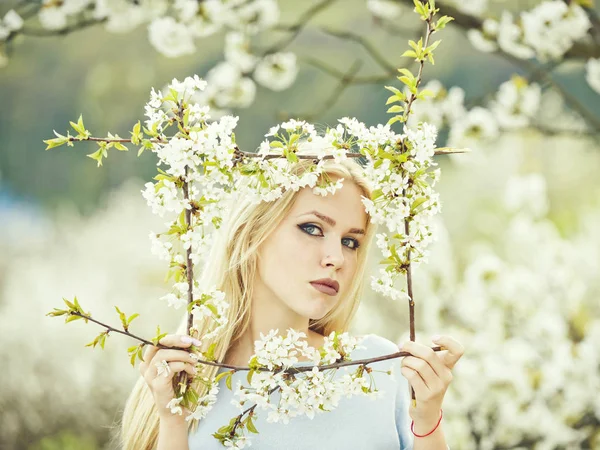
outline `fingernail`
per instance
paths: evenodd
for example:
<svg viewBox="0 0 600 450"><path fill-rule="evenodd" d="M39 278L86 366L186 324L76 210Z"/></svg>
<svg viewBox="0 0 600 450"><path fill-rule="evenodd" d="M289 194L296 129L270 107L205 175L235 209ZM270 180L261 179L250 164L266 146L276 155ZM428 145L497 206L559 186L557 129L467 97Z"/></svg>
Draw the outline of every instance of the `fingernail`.
<svg viewBox="0 0 600 450"><path fill-rule="evenodd" d="M181 341L184 343L192 343L193 341L193 339L191 337L187 336L181 336Z"/></svg>
<svg viewBox="0 0 600 450"><path fill-rule="evenodd" d="M438 339L441 339L441 336L437 334L436 334L431 337L432 342L436 342L440 340Z"/></svg>
<svg viewBox="0 0 600 450"><path fill-rule="evenodd" d="M203 343L199 340L194 338L192 341L193 345L198 346L196 347L200 347L202 344Z"/></svg>

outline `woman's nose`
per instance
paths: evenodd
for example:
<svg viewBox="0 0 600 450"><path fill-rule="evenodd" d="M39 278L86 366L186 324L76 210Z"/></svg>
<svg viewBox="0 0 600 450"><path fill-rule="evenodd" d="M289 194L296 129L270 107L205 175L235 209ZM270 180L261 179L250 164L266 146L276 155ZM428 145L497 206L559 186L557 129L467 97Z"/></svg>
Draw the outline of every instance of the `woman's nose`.
<svg viewBox="0 0 600 450"><path fill-rule="evenodd" d="M326 266L332 264L337 267L341 267L344 261L344 257L341 244L336 245L331 245L327 246L324 250L323 263Z"/></svg>

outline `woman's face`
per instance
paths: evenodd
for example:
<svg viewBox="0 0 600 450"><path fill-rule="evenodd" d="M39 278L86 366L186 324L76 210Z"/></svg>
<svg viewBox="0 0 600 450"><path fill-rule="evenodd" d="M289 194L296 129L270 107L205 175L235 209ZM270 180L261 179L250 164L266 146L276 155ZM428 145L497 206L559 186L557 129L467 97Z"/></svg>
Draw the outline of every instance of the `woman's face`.
<svg viewBox="0 0 600 450"><path fill-rule="evenodd" d="M305 323L307 319L320 319L347 295L356 270L359 245L363 243L364 236L359 230L365 230L367 218L361 199L362 191L352 182L344 181L343 187L334 194L329 194L325 197L313 194L311 188L301 189L290 212L261 246L259 250L258 281L255 285L254 312L281 322L283 326ZM315 288L310 281L331 277L340 284L336 295L331 296Z"/></svg>

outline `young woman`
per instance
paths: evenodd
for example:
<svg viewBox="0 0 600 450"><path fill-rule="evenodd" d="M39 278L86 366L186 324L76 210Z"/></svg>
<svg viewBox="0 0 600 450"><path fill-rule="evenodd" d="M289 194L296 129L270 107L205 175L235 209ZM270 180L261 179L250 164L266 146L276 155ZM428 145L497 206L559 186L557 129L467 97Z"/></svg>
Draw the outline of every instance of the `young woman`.
<svg viewBox="0 0 600 450"><path fill-rule="evenodd" d="M216 359L225 363L246 366L254 350L254 341L276 328L283 336L289 328L306 333L308 345L318 348L332 331L344 332L348 330L362 295L367 257L375 229L361 203L361 195L370 198L371 192L360 165L352 159L339 163L327 160L325 174L333 181L343 177L343 189L324 197L314 194L310 187L286 191L280 199L255 205L242 202L235 205L219 232L200 280L223 291L230 303L228 327L217 340ZM409 341L401 348L413 355L402 359L401 377L383 373L399 362L396 358L371 365L377 388L382 394L375 399L359 396L341 399L336 410L316 415L312 420L305 415L294 418L287 424L269 422L259 408L255 424L260 434L251 434L252 447L263 450L278 449L391 449L438 450L447 448L440 421L442 401L452 377L451 370L463 353L462 345L445 335L436 343L445 347L447 351L435 352L430 347ZM172 378L182 370L193 375L195 362L187 350L192 340L186 336L185 316L177 332L163 338L160 343L180 349L147 348L140 367L141 375L125 405L121 433L121 447L125 450L206 450L224 448L212 435L240 412L231 402L234 394L224 386L224 379L214 407L203 420L186 422L185 415L173 415L165 405L174 397ZM397 352L399 347L386 339L371 333L362 341L363 349L358 348L350 355L353 360ZM213 377L222 369L206 365L198 367L204 376ZM156 363L167 361L171 370L168 376L158 375ZM293 169L298 176L306 171L311 160L301 160ZM245 384L246 372L237 372L233 377L233 387L239 381ZM408 383L414 388L417 404L411 406ZM211 323L197 323L201 335L210 329ZM321 286L324 281L334 285L333 292ZM207 391L202 385L196 385L202 396ZM335 376L341 376L345 370L339 369ZM311 364L301 360L298 365ZM414 422L412 432L410 417Z"/></svg>

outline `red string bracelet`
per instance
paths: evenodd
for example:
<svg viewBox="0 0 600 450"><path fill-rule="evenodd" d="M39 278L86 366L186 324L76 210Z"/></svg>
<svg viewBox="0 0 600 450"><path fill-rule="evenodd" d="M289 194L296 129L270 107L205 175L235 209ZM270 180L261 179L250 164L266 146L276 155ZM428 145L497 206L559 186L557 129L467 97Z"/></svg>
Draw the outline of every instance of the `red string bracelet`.
<svg viewBox="0 0 600 450"><path fill-rule="evenodd" d="M411 423L411 431L414 435L415 436L421 438L421 437L425 437L433 433L438 427L441 422L443 415L443 409L441 409L440 412L440 417L437 424L436 425L432 431L424 435L417 435L414 431L414 419Z"/></svg>

